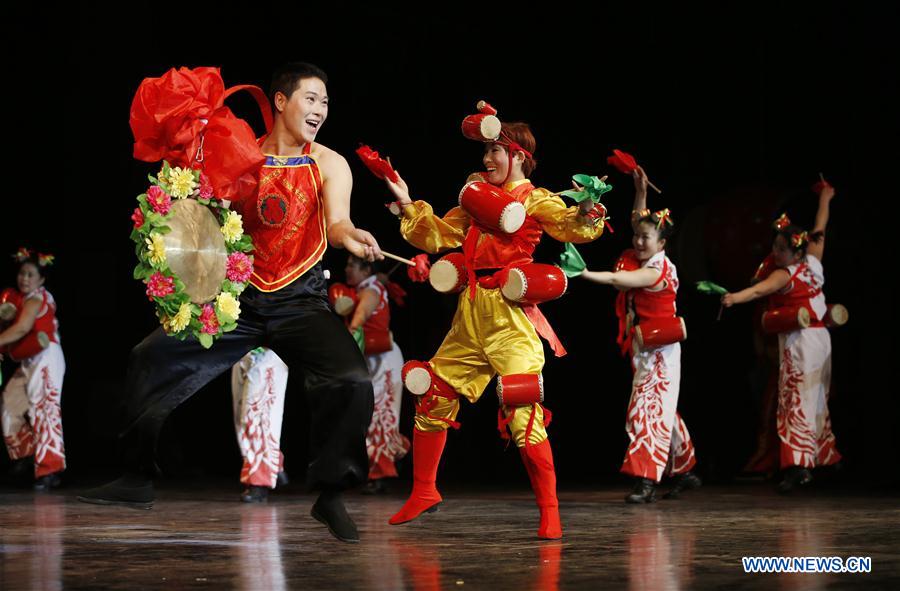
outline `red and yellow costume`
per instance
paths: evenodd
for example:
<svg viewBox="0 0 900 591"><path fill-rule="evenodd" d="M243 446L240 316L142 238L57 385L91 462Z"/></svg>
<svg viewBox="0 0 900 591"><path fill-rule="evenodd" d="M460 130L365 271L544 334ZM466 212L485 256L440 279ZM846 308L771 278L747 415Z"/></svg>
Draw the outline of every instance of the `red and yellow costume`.
<svg viewBox="0 0 900 591"><path fill-rule="evenodd" d="M435 485L437 465L446 440L446 429L455 424L461 396L475 403L491 379L500 374L500 390L505 382L542 390L541 372L544 362L543 347L538 335L546 337L559 356L565 352L543 315L532 305L519 305L506 299L499 288L508 267L532 262L533 253L544 232L560 241L584 243L597 239L603 232L603 223L595 224L580 215L577 207L566 207L561 199L523 179L506 185L502 188L524 205L527 216L521 228L510 235L486 228L460 207L453 208L443 217L436 216L428 202L416 201L404 208L400 231L409 244L433 254L463 246L469 285L460 295L451 329L433 358L424 366L432 375L431 389L420 398L416 412L413 448L414 464L414 489L405 506L391 519L391 523L403 523L434 507L441 499ZM501 426L507 426L521 454L536 494L541 513L540 537L561 538L553 460L545 426L545 411L538 402L522 406L504 406L501 410Z"/></svg>

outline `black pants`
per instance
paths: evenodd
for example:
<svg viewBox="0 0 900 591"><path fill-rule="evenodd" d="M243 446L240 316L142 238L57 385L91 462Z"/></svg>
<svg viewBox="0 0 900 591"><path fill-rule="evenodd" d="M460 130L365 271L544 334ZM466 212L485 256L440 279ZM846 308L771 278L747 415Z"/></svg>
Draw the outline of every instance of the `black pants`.
<svg viewBox="0 0 900 591"><path fill-rule="evenodd" d="M273 349L289 367L289 380L303 379L310 412L311 443L307 482L311 487L348 487L364 481L368 472L365 438L372 414L374 394L364 357L343 323L328 307L326 285L321 266L317 265L292 284L276 292L263 293L249 285L241 297L241 313L236 330L223 334L210 349L204 349L194 337L183 341L168 336L159 327L132 350L128 366L124 407L124 430L120 433L125 470L153 473L158 435L165 420L174 409L214 378L229 369L249 351L262 345Z"/></svg>

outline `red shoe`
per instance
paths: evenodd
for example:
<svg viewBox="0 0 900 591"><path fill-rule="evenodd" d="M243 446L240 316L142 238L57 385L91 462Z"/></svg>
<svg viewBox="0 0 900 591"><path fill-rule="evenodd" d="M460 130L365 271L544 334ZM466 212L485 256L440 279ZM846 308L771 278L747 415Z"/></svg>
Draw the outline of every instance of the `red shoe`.
<svg viewBox="0 0 900 591"><path fill-rule="evenodd" d="M559 514L556 490L556 478L551 447L548 439L539 444L526 446L519 449L536 497L536 502L540 510L540 525L538 531L538 537L542 539L562 539L562 528Z"/></svg>
<svg viewBox="0 0 900 591"><path fill-rule="evenodd" d="M413 488L409 498L401 509L394 516L389 519L389 524L394 525L405 523L417 518L424 512L434 512L443 499L436 488L436 477L439 463L447 438L446 430L435 432L426 432L414 429L412 450L413 456Z"/></svg>

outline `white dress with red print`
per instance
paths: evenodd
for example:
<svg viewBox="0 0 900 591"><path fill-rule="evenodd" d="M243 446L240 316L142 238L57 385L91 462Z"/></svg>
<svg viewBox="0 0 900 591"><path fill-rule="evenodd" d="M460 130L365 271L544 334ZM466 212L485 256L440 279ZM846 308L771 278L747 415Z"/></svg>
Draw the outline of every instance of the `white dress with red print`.
<svg viewBox="0 0 900 591"><path fill-rule="evenodd" d="M807 306L813 317L811 327L779 334L780 369L777 420L778 434L781 442L780 461L781 467L799 466L809 468L837 463L841 457L836 448L827 404L831 378L831 336L821 322L827 309L822 289L824 282L823 266L815 256L808 254L805 261L786 268L792 279L782 290L769 297L770 308L798 305Z"/></svg>
<svg viewBox="0 0 900 591"><path fill-rule="evenodd" d="M403 357L399 348L391 337L391 347L388 351L365 355L374 389L374 407L372 419L366 437L367 451L369 459L369 480L397 476L395 462L406 455L410 447L410 441L399 432L399 423L403 388L401 372L403 364ZM387 289L372 275L356 286L358 292L371 288L378 293L379 301L375 310L363 327L364 331L389 331L390 311Z"/></svg>
<svg viewBox="0 0 900 591"><path fill-rule="evenodd" d="M240 480L245 485L275 488L278 473L283 470L283 456L280 450L280 440L288 372L286 364L270 349L258 348L245 355L232 369L232 392L236 433L243 461Z"/></svg>
<svg viewBox="0 0 900 591"><path fill-rule="evenodd" d="M36 478L62 471L66 468L61 415L61 392L65 368L65 361L59 341L58 327L55 316L56 306L53 296L42 287L25 297L25 301L36 299L42 303L34 325L43 327L50 338L49 346L36 355L23 361L15 372L3 392L2 403L2 431L10 458L14 460L34 456Z"/></svg>
<svg viewBox="0 0 900 591"><path fill-rule="evenodd" d="M632 365L634 373L631 396L627 412L626 429L630 441L621 470L623 473L659 482L664 475L675 475L689 472L696 462L693 444L684 422L676 410L680 383L680 343L639 349L636 340L632 340ZM676 268L662 250L641 265L661 271L660 281L652 287L629 290L626 295L629 314L636 324L649 318L672 317L676 315L675 300L678 284Z"/></svg>

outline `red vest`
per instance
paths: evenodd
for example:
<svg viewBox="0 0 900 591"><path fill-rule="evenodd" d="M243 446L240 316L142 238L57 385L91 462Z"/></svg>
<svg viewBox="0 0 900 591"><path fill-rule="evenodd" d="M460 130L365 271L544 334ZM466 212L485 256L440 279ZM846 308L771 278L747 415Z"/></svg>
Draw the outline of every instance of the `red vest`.
<svg viewBox="0 0 900 591"><path fill-rule="evenodd" d="M822 292L821 286L816 286L802 280L801 277L809 271L807 263L799 263L788 283L781 292L768 296L768 309L775 309L789 307L806 307L811 315L811 327L820 327L825 325L815 312L811 301Z"/></svg>
<svg viewBox="0 0 900 591"><path fill-rule="evenodd" d="M302 156L294 157L266 156L266 162L261 169L257 198L243 201L241 211L245 230L252 238L255 246L254 257L254 272L249 282L260 291L271 292L283 288L300 277L320 260L327 246L324 207L320 194L322 182L316 161L309 154L310 145L308 143Z"/></svg>
<svg viewBox="0 0 900 591"><path fill-rule="evenodd" d="M672 318L676 316L676 299L678 284L674 264L673 266L663 254L660 278L652 285L647 288L630 289L619 293L616 303L616 311L619 321L619 333L617 341L621 347L622 353L626 354L630 351L633 327L644 321L650 320ZM665 288L653 292L649 289L655 287L665 281ZM634 258L633 251L627 251L619 258ZM627 320L629 311L634 315L630 327ZM622 270L634 270L630 265Z"/></svg>
<svg viewBox="0 0 900 591"><path fill-rule="evenodd" d="M379 295L379 302L372 314L364 324L363 329L367 337L377 334L386 334L390 332L390 309L387 292L386 288L372 276L372 278L360 283L357 287L358 292L368 288L376 290Z"/></svg>

